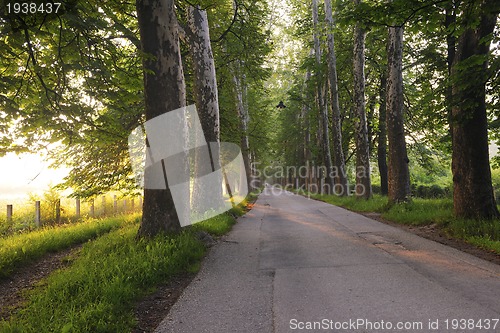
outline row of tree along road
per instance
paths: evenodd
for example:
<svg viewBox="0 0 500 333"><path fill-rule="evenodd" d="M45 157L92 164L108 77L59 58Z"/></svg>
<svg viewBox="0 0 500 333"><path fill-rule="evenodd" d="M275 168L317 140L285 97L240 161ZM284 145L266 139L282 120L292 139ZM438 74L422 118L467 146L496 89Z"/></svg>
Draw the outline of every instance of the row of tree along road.
<svg viewBox="0 0 500 333"><path fill-rule="evenodd" d="M382 193L387 194L390 204L411 200L410 171L410 160L407 146L410 137L414 151L420 149L421 154L414 153L418 163L432 158L445 159L451 154L451 163L454 212L457 217L484 219L499 218L493 189L488 148L488 134L497 136L493 112L498 94L498 53L492 51L496 46L497 17L500 11L500 5L496 1L434 2L391 1L380 3L356 0L339 3L333 16L331 0L324 0L324 11L317 0L304 4L290 1L299 26L296 30L305 50L311 49L314 55L301 58L301 71L306 73L302 81L297 75L291 93L290 114L282 116L283 123L294 121L293 125L285 125L281 138L288 144L288 152L282 155L286 165L324 164L327 170L341 170L326 178L330 189L349 187L344 172L347 162L354 155L355 170L370 170L370 163L376 152ZM367 199L371 197L371 172L355 172L356 196ZM290 131L297 135L296 139L289 141ZM348 190L334 192L349 196ZM433 149L438 153L428 154Z"/></svg>
<svg viewBox="0 0 500 333"><path fill-rule="evenodd" d="M295 31L287 30L306 54L298 67L273 74L269 59L273 46L272 29L282 24L279 13L269 10L280 1L246 0L180 1L169 0L139 1L134 3L91 1L62 3L57 13L1 13L0 27L3 37L0 55L0 129L0 152L47 149L51 143L59 143L49 153L57 162L73 168L64 185L73 189L78 197L88 199L118 188L135 195L141 191L135 184L128 158L127 137L134 128L162 114L196 103L206 142L230 141L240 145L249 182L252 162L303 165L312 161L328 170L340 170L335 177L326 177L331 189L341 187L349 195L345 164L355 155L355 167L367 170L376 150L382 190L393 204L410 200L410 175L407 139L411 136L415 145L432 141L435 147L451 147L454 207L458 217L495 218L499 216L493 192L488 151L489 104L495 104L498 91L489 91L492 102L487 104L487 87L498 85L498 58L489 50L496 40L495 30L500 3L494 0L470 1L415 1L397 0L385 2L339 1L324 0L324 6L320 6L319 0L287 2ZM165 190L145 189L142 221L138 236L149 237L181 229L168 183ZM276 75L286 76L296 82L288 85L289 108L276 110L272 99L272 81L284 83ZM372 196L370 173L356 173L357 197L368 199ZM222 189L207 190L194 184L191 200L201 197L222 194ZM425 129L417 134L407 128L413 122ZM212 168L220 168L219 156L212 156ZM151 177L151 170L146 168L145 178Z"/></svg>

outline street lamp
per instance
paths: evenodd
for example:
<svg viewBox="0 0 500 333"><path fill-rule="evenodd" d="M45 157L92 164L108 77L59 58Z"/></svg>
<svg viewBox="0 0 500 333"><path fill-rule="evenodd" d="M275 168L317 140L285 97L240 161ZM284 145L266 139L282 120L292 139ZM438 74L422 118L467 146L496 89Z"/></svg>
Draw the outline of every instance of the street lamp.
<svg viewBox="0 0 500 333"><path fill-rule="evenodd" d="M280 101L278 105L275 107L281 109L287 108L286 107L283 102L284 101Z"/></svg>

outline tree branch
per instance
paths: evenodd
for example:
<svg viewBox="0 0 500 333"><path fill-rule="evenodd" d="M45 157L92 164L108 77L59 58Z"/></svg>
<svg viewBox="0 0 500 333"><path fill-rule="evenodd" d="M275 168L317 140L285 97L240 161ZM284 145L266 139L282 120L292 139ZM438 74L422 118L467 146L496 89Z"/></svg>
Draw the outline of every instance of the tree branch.
<svg viewBox="0 0 500 333"><path fill-rule="evenodd" d="M235 23L238 15L239 4L238 1L235 0L234 2L235 6L233 18L230 24L226 30L215 40L211 40L212 43L217 43L224 39L226 36L230 31L232 27Z"/></svg>
<svg viewBox="0 0 500 333"><path fill-rule="evenodd" d="M26 25L24 25L24 29L25 39L28 46L29 60L30 58L32 63L33 63L35 75L37 76L41 84L45 91L45 94L48 100L52 107L54 107L49 93L51 93L55 95L53 96L58 96L57 92L47 86L44 80L42 75L39 73L38 68L39 67L37 62L35 56L28 29Z"/></svg>

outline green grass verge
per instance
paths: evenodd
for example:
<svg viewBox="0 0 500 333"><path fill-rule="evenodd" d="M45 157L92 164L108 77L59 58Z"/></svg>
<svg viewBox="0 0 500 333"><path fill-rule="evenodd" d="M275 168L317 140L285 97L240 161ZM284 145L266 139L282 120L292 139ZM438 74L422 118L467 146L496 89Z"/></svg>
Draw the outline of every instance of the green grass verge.
<svg viewBox="0 0 500 333"><path fill-rule="evenodd" d="M196 231L204 230L215 235L219 235L228 231L235 222L233 217L227 214L223 214L185 229L182 233L172 236L159 236L151 240L135 240L138 224L125 226L84 245L83 249L68 268L53 273L43 284L30 293L26 306L7 322L0 322L0 332L129 332L135 325L133 310L134 305L142 296L154 290L155 286L166 281L169 277L184 271L196 271L199 267L199 263L205 252L205 247L196 237Z"/></svg>
<svg viewBox="0 0 500 333"><path fill-rule="evenodd" d="M0 278L8 277L14 271L17 266L38 258L49 252L55 252L86 241L108 232L132 221L137 220L139 215L136 214L125 217L118 217L101 220L88 220L84 222L43 228L43 229L26 233L17 234L4 238L0 238Z"/></svg>
<svg viewBox="0 0 500 333"><path fill-rule="evenodd" d="M227 214L222 214L215 217L199 223L192 225L190 229L196 231L205 231L215 236L220 236L226 234L237 221L231 216Z"/></svg>
<svg viewBox="0 0 500 333"><path fill-rule="evenodd" d="M426 199L414 198L411 202L392 205L390 208L386 206L386 210L382 213L382 217L391 221L411 225L426 225L435 223L443 226L454 221L455 219L452 212L453 207L453 203L451 199ZM387 202L387 198L383 199Z"/></svg>
<svg viewBox="0 0 500 333"><path fill-rule="evenodd" d="M387 203L387 199L380 196L375 196L370 200L359 200L355 197L351 196L347 197L342 197L331 195L310 194L310 197L314 199L319 200L335 205L359 212L381 212L385 207Z"/></svg>
<svg viewBox="0 0 500 333"><path fill-rule="evenodd" d="M368 200L360 200L353 196L347 197L339 197L331 195L322 195L310 194L311 198L319 200L336 205L358 212L380 212L382 217L390 221L408 225L414 225L418 226L435 224L442 228L446 233L452 237L462 239L472 244L490 251L500 254L500 220L485 221L481 221L458 219L453 216L453 204L452 199L426 199L414 198L411 202L392 205L388 205L387 198L379 195L374 195L372 199Z"/></svg>

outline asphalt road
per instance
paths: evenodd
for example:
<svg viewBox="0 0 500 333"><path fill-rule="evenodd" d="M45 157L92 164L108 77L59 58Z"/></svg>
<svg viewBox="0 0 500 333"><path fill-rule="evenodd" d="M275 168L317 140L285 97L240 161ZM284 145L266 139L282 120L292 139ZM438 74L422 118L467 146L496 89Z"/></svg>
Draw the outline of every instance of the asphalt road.
<svg viewBox="0 0 500 333"><path fill-rule="evenodd" d="M212 248L198 276L188 287L155 332L183 333L288 332L500 332L500 267L449 247L436 243L335 206L269 188L259 197L254 207L219 244Z"/></svg>

